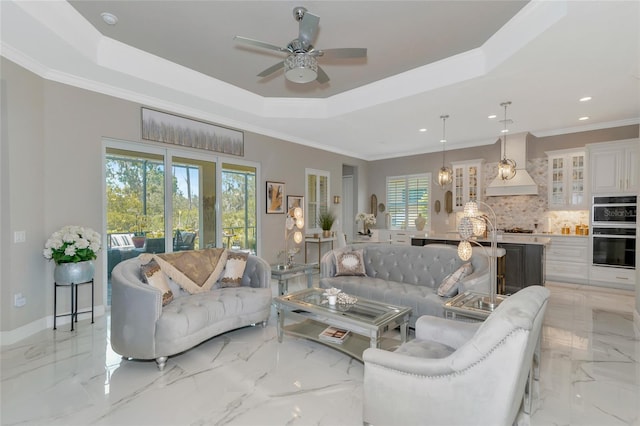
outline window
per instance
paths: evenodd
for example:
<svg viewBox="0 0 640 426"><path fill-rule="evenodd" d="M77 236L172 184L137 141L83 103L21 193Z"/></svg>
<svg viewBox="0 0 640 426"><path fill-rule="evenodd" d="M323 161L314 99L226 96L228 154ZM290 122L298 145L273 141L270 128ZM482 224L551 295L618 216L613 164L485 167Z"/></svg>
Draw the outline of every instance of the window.
<svg viewBox="0 0 640 426"><path fill-rule="evenodd" d="M387 191L387 211L391 216L391 229L405 229L414 223L420 213L426 220L426 227L429 228L430 224L429 206L431 173L424 174L388 177L386 185Z"/></svg>
<svg viewBox="0 0 640 426"><path fill-rule="evenodd" d="M305 221L308 232L320 232L321 229L318 223L318 218L320 214L329 210L329 172L312 169L305 169L305 193L307 204L305 214Z"/></svg>
<svg viewBox="0 0 640 426"><path fill-rule="evenodd" d="M223 246L228 248L248 250L255 254L257 247L257 238L256 234L257 220L256 167L234 164L222 163L222 191L221 195L222 205L222 216Z"/></svg>

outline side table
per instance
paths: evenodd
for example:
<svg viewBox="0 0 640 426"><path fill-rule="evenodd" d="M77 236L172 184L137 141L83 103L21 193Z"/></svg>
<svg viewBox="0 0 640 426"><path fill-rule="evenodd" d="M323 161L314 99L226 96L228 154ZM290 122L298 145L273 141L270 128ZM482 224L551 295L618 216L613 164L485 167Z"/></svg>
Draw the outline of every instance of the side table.
<svg viewBox="0 0 640 426"><path fill-rule="evenodd" d="M331 249L333 251L335 237L321 237L323 236L315 237L311 237L307 236L305 239L305 264L307 261L307 252L308 244L317 244L318 248L318 268L321 262L322 252L322 245L325 243L330 243Z"/></svg>
<svg viewBox="0 0 640 426"><path fill-rule="evenodd" d="M484 321L493 311L490 307L483 303L481 300L489 295L471 292L466 292L459 294L444 304L445 318L450 319L457 319L458 316L468 320L476 320ZM498 304L507 298L509 296L500 295L496 295L496 301Z"/></svg>
<svg viewBox="0 0 640 426"><path fill-rule="evenodd" d="M91 312L91 323L94 324L94 280L92 280L80 283L60 284L54 281L54 310L53 329L56 330L56 320L58 317L71 316L71 331L74 331L74 320L77 324L78 318L78 314ZM71 295L71 303L70 307L71 311L69 314L57 314L57 287L69 287ZM91 310L82 311L78 312L78 287L89 283L91 287Z"/></svg>
<svg viewBox="0 0 640 426"><path fill-rule="evenodd" d="M271 277L278 280L278 295L283 295L288 293L288 281L289 279L303 275L307 275L307 288L313 288L313 280L312 276L315 270L316 266L315 264L296 264L286 267L280 263L279 265L272 265L271 270Z"/></svg>

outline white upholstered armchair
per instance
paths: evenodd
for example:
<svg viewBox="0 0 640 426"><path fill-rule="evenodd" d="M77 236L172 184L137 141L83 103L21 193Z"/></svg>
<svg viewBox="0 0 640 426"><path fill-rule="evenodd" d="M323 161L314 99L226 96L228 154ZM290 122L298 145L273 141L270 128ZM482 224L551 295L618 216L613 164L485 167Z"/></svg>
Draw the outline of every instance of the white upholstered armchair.
<svg viewBox="0 0 640 426"><path fill-rule="evenodd" d="M416 323L416 339L401 345L394 353L378 349L367 349L363 356L365 364L363 418L364 423L377 426L390 425L512 425L516 419L523 402L526 387L532 368L534 353L539 350L540 332L549 294L548 290L540 286L531 286L519 291L502 302L486 321L481 323L469 323L428 316L421 316Z"/></svg>

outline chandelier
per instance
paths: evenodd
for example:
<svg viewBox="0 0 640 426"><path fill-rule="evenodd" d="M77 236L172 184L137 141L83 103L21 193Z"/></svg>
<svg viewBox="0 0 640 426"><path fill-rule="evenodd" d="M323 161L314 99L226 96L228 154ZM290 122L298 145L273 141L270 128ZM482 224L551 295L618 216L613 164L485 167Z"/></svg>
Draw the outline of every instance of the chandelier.
<svg viewBox="0 0 640 426"><path fill-rule="evenodd" d="M513 178L516 174L516 164L514 160L508 159L506 157L506 143L508 130L507 128L507 124L512 122L511 120L507 120L507 107L512 103L509 101L500 104L504 109L504 120L501 121L504 123L503 135L502 148L503 158L498 164L498 176L503 180L509 180Z"/></svg>
<svg viewBox="0 0 640 426"><path fill-rule="evenodd" d="M449 115L443 115L439 117L443 120L443 136L440 142L442 143L442 166L438 172L438 177L437 181L439 186L443 187L451 183L453 178L453 173L451 168L445 166L445 146L446 142L445 131L445 127L446 119L449 118Z"/></svg>

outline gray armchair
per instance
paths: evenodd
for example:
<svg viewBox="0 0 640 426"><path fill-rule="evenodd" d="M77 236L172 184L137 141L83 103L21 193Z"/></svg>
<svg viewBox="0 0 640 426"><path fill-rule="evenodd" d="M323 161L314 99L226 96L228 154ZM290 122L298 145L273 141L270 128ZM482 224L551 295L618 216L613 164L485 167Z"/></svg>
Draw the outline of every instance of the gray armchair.
<svg viewBox="0 0 640 426"><path fill-rule="evenodd" d="M540 333L550 291L540 286L532 286L519 291L502 302L486 321L481 323L462 322L429 316L421 316L416 323L416 339L402 345L394 352L371 348L366 350L363 355L365 365L364 382L363 422L377 426L387 425L509 425L514 423L521 408L525 408L525 389L531 374L534 355L539 349Z"/></svg>

